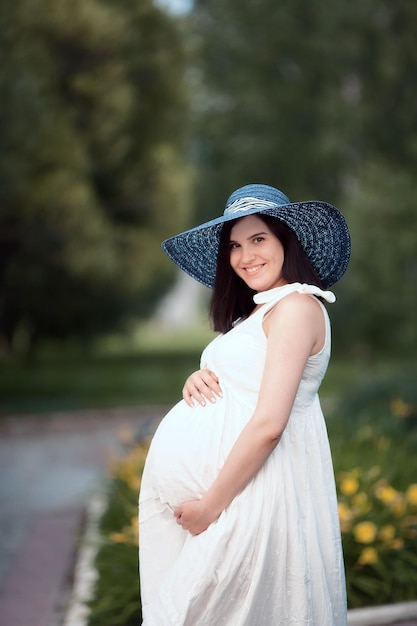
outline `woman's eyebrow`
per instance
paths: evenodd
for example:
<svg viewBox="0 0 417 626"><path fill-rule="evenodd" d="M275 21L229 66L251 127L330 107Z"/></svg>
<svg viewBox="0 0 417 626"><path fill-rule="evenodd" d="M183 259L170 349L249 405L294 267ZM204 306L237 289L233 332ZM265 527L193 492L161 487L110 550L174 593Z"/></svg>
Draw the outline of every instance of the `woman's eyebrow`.
<svg viewBox="0 0 417 626"><path fill-rule="evenodd" d="M248 237L247 238L248 241L252 239L261 235L266 235L269 233L262 231L251 235ZM235 240L234 240L230 239L230 243L239 243Z"/></svg>

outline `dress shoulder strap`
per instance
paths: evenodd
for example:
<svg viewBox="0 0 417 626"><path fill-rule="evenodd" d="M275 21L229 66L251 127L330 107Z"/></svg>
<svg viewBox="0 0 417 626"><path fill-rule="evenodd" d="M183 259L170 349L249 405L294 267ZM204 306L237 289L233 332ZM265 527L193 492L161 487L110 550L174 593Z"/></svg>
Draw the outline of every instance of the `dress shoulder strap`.
<svg viewBox="0 0 417 626"><path fill-rule="evenodd" d="M295 292L320 297L330 303L335 302L336 298L333 292L323 290L314 285L298 283L290 283L290 284L279 287L267 291L256 293L253 299L256 304L264 304L268 306L262 308L264 312L276 305L279 301L288 295Z"/></svg>
<svg viewBox="0 0 417 626"><path fill-rule="evenodd" d="M335 302L336 298L333 292L323 290L316 286L307 284L293 283L263 292L258 292L254 297L254 303L263 305L258 309L257 313L263 311L259 318L263 320L270 313L277 303L291 293L297 292L311 296L317 296L331 303ZM323 312L325 323L325 339L323 349L317 354L322 354L325 348L330 349L331 340L330 321L326 308L320 300L319 304Z"/></svg>

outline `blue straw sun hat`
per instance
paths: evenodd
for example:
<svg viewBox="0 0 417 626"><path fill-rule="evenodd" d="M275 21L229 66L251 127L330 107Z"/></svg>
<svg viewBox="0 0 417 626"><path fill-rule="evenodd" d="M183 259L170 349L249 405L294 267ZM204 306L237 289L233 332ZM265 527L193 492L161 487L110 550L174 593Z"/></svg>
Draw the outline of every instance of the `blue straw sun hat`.
<svg viewBox="0 0 417 626"><path fill-rule="evenodd" d="M339 280L345 272L349 261L351 247L349 231L345 220L341 212L329 203L318 201L307 201L291 203L286 195L276 188L261 184L251 184L240 188L233 192L227 201L225 210L223 215L170 238L162 243L163 250L180 268L202 284L210 288L214 286L220 235L223 223L253 214L263 214L272 216L280 220L294 231L311 264L316 271L323 284L324 288L328 288Z"/></svg>

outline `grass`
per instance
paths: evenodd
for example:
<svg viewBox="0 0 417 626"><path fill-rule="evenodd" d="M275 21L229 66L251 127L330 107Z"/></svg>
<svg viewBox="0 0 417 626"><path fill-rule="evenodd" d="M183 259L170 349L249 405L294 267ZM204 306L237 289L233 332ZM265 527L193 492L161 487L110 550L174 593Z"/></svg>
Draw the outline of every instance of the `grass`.
<svg viewBox="0 0 417 626"><path fill-rule="evenodd" d="M148 404L171 403L177 398L187 374L198 367L197 353L165 354L158 355L143 353L133 357L88 357L81 361L75 360L61 360L41 362L34 367L27 367L16 364L0 368L0 393L2 400L0 415L26 413L45 413L55 411L95 408L120 407Z"/></svg>
<svg viewBox="0 0 417 626"><path fill-rule="evenodd" d="M95 408L122 407L155 404L171 404L178 400L185 380L190 373L199 368L200 348L174 349L152 351L142 350L130 355L111 355L76 357L63 357L45 358L32 365L26 365L17 363L0 364L0 395L1 399L0 416ZM345 385L354 381L360 376L358 368L352 363L333 362L322 386L322 396L337 396Z"/></svg>
<svg viewBox="0 0 417 626"><path fill-rule="evenodd" d="M136 406L154 404L172 404L178 400L185 380L192 371L198 369L201 351L214 335L206 328L169 332L147 324L140 329L133 339L122 341L118 337L109 338L85 352L70 347L45 351L32 363L12 362L0 359L0 417L22 414L39 414L57 411ZM354 382L366 371L366 365L354 362L333 360L322 386L322 395L326 397L338 396L346 385Z"/></svg>
<svg viewBox="0 0 417 626"><path fill-rule="evenodd" d="M22 414L45 414L56 411L109 408L159 404L172 404L178 400L185 380L190 373L198 369L201 351L214 336L204 323L188 329L168 331L149 323L143 325L130 337L123 339L118 336L105 338L87 350L72 346L44 349L35 362L27 363L8 361L0 356L0 417ZM379 375L399 368L401 364L385 361L377 363L354 360L332 358L321 389L322 399L332 399L344 394L345 390L372 372Z"/></svg>
<svg viewBox="0 0 417 626"><path fill-rule="evenodd" d="M186 377L198 367L201 350L213 335L207 330L169 333L147 326L142 328L140 334L130 342L122 341L118 338L108 338L85 353L72 347L60 350L45 351L32 363L26 363L0 361L0 416L95 408L103 408L172 403L178 399Z"/></svg>

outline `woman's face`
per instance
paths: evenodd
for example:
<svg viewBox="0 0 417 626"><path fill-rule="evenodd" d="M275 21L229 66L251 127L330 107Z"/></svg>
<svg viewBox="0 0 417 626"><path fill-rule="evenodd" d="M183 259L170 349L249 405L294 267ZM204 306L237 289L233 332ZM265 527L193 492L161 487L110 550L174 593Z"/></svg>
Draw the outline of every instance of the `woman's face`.
<svg viewBox="0 0 417 626"><path fill-rule="evenodd" d="M284 248L280 241L257 215L251 215L238 220L231 229L230 238L230 264L234 271L252 289L258 292L265 291L288 283L282 275L282 268L284 260Z"/></svg>

